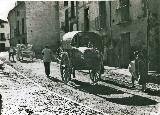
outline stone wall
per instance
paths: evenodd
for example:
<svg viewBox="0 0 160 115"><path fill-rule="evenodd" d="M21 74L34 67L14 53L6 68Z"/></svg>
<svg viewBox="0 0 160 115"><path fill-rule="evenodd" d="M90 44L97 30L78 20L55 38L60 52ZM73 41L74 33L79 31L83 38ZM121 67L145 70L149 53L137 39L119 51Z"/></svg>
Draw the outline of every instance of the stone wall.
<svg viewBox="0 0 160 115"><path fill-rule="evenodd" d="M23 2L19 4L9 12L8 17L9 22L10 26L10 32L11 44L15 45L14 46L18 43L22 43L25 39L25 42L27 38L26 33L26 19L25 15L26 17L25 11L26 13L25 7L25 3ZM22 19L24 19L24 31L22 34ZM18 27L17 23L19 22L19 27ZM18 28L19 28L19 32L18 33Z"/></svg>
<svg viewBox="0 0 160 115"><path fill-rule="evenodd" d="M26 17L27 35L27 42L31 44L33 44L35 50L37 54L41 54L41 50L43 49L45 45L48 45L54 52L58 46L59 36L59 20L56 12L58 12L58 10L56 6L56 3L52 1L31 1L27 1L25 2L26 6Z"/></svg>
<svg viewBox="0 0 160 115"><path fill-rule="evenodd" d="M137 50L147 49L147 21L146 12L144 9L145 6L143 0L133 0L135 1L130 0L129 3L129 20L125 22L121 22L120 15L120 8L119 1L112 1L111 4L111 28L112 38L113 50L114 54L118 56L123 55L123 54L120 54L120 51L123 46L122 47L121 40L121 34L129 32L130 34L130 43L128 43L128 51L129 49L128 53L130 54L126 54L124 55L128 55L128 58L123 60L126 61L127 61L126 66L130 63L129 62L131 59L133 59L133 52ZM118 57L115 57L114 62L113 66L119 66L122 62L118 62L120 61Z"/></svg>
<svg viewBox="0 0 160 115"><path fill-rule="evenodd" d="M11 10L8 15L8 19L10 24L11 30L10 28L11 34L11 43L12 41L15 46L18 43L22 43L26 44L27 43L32 44L37 55L39 55L41 54L41 50L43 49L45 45L47 45L54 51L57 49L59 41L59 20L58 7L56 2L52 1L24 1L20 3ZM24 32L22 32L22 19L24 19ZM17 32L17 21L19 21L19 35Z"/></svg>

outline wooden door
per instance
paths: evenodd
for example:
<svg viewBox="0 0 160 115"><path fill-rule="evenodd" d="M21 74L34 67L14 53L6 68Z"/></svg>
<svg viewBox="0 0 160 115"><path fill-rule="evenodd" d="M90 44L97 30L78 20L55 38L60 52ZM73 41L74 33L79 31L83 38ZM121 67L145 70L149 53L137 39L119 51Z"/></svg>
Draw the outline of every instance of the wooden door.
<svg viewBox="0 0 160 115"><path fill-rule="evenodd" d="M128 33L122 33L121 36L121 40L120 43L121 41L120 50L120 67L127 68L130 62L130 32L126 32Z"/></svg>

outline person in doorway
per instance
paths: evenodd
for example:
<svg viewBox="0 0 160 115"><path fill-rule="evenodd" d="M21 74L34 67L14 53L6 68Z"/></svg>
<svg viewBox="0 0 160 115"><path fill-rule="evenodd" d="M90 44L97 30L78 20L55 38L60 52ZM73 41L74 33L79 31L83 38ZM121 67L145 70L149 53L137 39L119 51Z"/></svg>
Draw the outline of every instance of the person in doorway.
<svg viewBox="0 0 160 115"><path fill-rule="evenodd" d="M134 52L134 57L135 59L131 61L128 68L129 68L129 71L131 74L132 88L135 88L135 80L138 80L138 71L137 73L138 69L138 52Z"/></svg>
<svg viewBox="0 0 160 115"><path fill-rule="evenodd" d="M46 76L49 77L51 76L49 76L50 74L50 65L52 58L52 52L49 48L47 44L44 49L42 51L43 59L45 71Z"/></svg>
<svg viewBox="0 0 160 115"><path fill-rule="evenodd" d="M12 61L16 61L14 60L15 50L13 46L10 46L9 51L9 60L10 62L12 56Z"/></svg>
<svg viewBox="0 0 160 115"><path fill-rule="evenodd" d="M140 85L142 85L142 91L144 91L145 93L146 89L146 85L148 77L147 78L148 74L148 71L147 66L148 68L147 63L147 61L144 56L143 52L142 51L139 55L139 60L138 65L139 63L139 69L138 73L140 77L139 82Z"/></svg>

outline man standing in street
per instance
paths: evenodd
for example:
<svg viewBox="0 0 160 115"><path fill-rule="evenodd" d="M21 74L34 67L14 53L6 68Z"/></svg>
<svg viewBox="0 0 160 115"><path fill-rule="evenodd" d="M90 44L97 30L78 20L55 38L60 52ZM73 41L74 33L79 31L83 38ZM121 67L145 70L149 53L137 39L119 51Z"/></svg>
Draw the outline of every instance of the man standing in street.
<svg viewBox="0 0 160 115"><path fill-rule="evenodd" d="M10 46L9 53L9 61L12 56L13 63L15 61L14 58L15 52L15 48L14 50L13 46Z"/></svg>
<svg viewBox="0 0 160 115"><path fill-rule="evenodd" d="M135 80L138 80L138 59L139 61L138 56L138 52L134 52L134 58L130 63L128 69L129 67L129 71L131 74L132 88L135 88L135 83L134 85Z"/></svg>
<svg viewBox="0 0 160 115"><path fill-rule="evenodd" d="M45 69L45 73L48 78L50 74L50 65L52 58L52 52L47 45L46 45L44 49L42 50L43 60Z"/></svg>

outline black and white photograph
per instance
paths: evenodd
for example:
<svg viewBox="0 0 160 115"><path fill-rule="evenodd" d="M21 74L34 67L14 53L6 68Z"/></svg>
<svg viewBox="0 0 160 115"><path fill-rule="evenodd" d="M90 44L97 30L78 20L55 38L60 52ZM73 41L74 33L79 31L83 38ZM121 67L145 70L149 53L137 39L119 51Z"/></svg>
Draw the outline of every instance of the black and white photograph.
<svg viewBox="0 0 160 115"><path fill-rule="evenodd" d="M34 1L0 0L0 115L160 115L160 0L107 0L103 1L99 0L59 0L55 1L49 0Z"/></svg>

